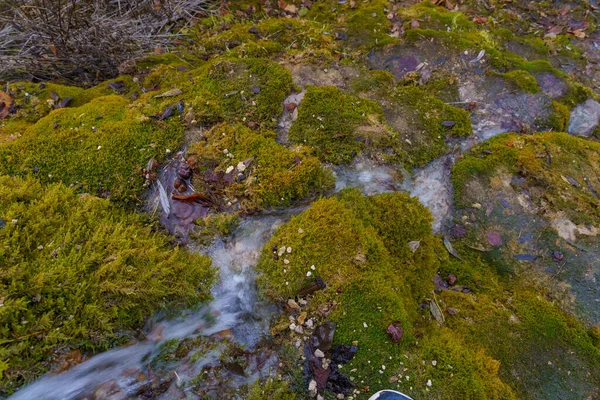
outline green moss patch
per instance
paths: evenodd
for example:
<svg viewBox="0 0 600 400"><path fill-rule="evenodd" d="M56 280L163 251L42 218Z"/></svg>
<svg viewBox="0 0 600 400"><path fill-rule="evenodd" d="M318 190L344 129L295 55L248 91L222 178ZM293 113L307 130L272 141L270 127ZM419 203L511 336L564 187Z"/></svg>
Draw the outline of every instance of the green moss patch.
<svg viewBox="0 0 600 400"><path fill-rule="evenodd" d="M276 134L270 131L253 131L242 125L234 125L220 124L211 129L200 142L193 145L189 150L190 156L195 159L196 169L200 176L195 183L209 192L216 192L231 201L239 201L242 210L255 210L278 206L289 206L293 201L302 199L312 195L328 191L333 185L333 178L330 172L323 169L317 158L309 155L309 149L300 146L290 150L275 142ZM223 177L216 183L208 177L216 175Z"/></svg>
<svg viewBox="0 0 600 400"><path fill-rule="evenodd" d="M200 124L209 125L220 122L242 122L255 126L274 127L283 110L283 101L292 88L292 79L290 73L279 65L266 59L251 58L239 59L219 58L190 71L180 71L174 66L160 66L149 74L144 84L160 87L154 91L142 95L136 105L146 115L160 115L168 107L173 107L181 100L185 108L185 113L190 115L189 120ZM173 90L180 90L179 94L160 97L160 95Z"/></svg>
<svg viewBox="0 0 600 400"><path fill-rule="evenodd" d="M515 70L502 74L502 77L507 80L521 90L525 92L532 93L534 94L539 92L540 89L536 80L531 74L526 71L520 70Z"/></svg>
<svg viewBox="0 0 600 400"><path fill-rule="evenodd" d="M313 147L316 155L323 161L338 164L349 164L366 146L365 142L370 137L378 141L389 134L383 124L381 107L372 100L358 98L346 94L334 87L328 86L308 86L306 94L298 109L298 118L290 128L289 137L292 142ZM360 133L358 127L367 127ZM372 131L369 127L375 127Z"/></svg>
<svg viewBox="0 0 600 400"><path fill-rule="evenodd" d="M43 183L62 181L67 185L73 185L93 194L101 194L119 201L136 202L143 187L144 179L142 171L150 158L155 157L160 160L166 156L166 149L175 150L183 141L182 132L177 121L172 120L155 122L128 107L128 101L119 96L106 96L94 100L78 108L68 108L56 110L40 120L30 128L17 140L0 145L0 173L11 175L36 174Z"/></svg>
<svg viewBox="0 0 600 400"><path fill-rule="evenodd" d="M87 195L82 196L61 184L42 186L37 180L5 177L0 177L0 261L3 266L0 276L0 322L0 372L3 378L0 391L10 392L20 385L36 377L50 368L56 350L75 348L85 351L99 351L128 340L126 331L137 327L156 309L187 306L210 298L209 288L215 278L208 257L192 254L171 246L168 238L157 233L144 217L126 212L106 200Z"/></svg>
<svg viewBox="0 0 600 400"><path fill-rule="evenodd" d="M593 223L600 218L599 207L600 201L588 187L587 179L591 188L600 188L598 173L600 144L560 133L547 132L530 135L504 134L476 147L471 154L460 160L454 166L452 175L455 191L455 197L459 205L468 206L476 200L470 196L470 183L482 178L488 181L501 169L526 178L531 189L536 188L534 192L534 202L548 211L563 212L575 223Z"/></svg>

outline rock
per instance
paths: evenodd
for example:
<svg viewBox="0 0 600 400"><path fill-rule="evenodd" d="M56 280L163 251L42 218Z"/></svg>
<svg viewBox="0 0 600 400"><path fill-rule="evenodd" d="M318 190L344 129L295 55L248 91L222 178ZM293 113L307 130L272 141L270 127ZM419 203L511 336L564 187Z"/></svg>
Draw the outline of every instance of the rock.
<svg viewBox="0 0 600 400"><path fill-rule="evenodd" d="M334 393L338 393L337 399L344 398L344 394L349 394L354 387L353 383L352 383L348 377L340 372L336 364L332 364L329 369L330 371L329 378L326 387L327 390ZM342 397L339 397L341 393Z"/></svg>
<svg viewBox="0 0 600 400"><path fill-rule="evenodd" d="M354 346L342 345L338 345L333 349L332 354L331 360L336 364L342 364L347 363L351 361L358 350L358 347L353 345Z"/></svg>
<svg viewBox="0 0 600 400"><path fill-rule="evenodd" d="M296 333L301 334L303 333L303 327L301 325L297 325L294 330Z"/></svg>
<svg viewBox="0 0 600 400"><path fill-rule="evenodd" d="M456 122L454 121L442 121L442 126L451 128L452 127L456 125Z"/></svg>
<svg viewBox="0 0 600 400"><path fill-rule="evenodd" d="M317 393L317 383L314 379L310 381L308 388L309 393L311 396L312 397L316 397Z"/></svg>
<svg viewBox="0 0 600 400"><path fill-rule="evenodd" d="M252 93L255 94L259 94L261 91L260 87L252 87L251 90Z"/></svg>
<svg viewBox="0 0 600 400"><path fill-rule="evenodd" d="M252 27L247 31L250 33L257 35L259 34L259 30L257 29L258 28L254 26Z"/></svg>
<svg viewBox="0 0 600 400"><path fill-rule="evenodd" d="M309 338L309 342L312 349L319 349L325 352L331 349L334 335L335 331L335 323L331 322L327 322L318 326Z"/></svg>
<svg viewBox="0 0 600 400"><path fill-rule="evenodd" d="M338 40L346 41L348 40L348 36L347 33L343 32L338 32L337 34L336 32L335 39Z"/></svg>
<svg viewBox="0 0 600 400"><path fill-rule="evenodd" d="M305 312L301 312L298 317L297 320L298 324L303 325L307 317L307 313Z"/></svg>
<svg viewBox="0 0 600 400"><path fill-rule="evenodd" d="M121 391L118 385L114 379L113 379L99 386L94 392L92 398L95 400L102 400L110 398L120 393Z"/></svg>
<svg viewBox="0 0 600 400"><path fill-rule="evenodd" d="M297 310L301 308L300 307L294 299L288 299L287 304L290 308Z"/></svg>
<svg viewBox="0 0 600 400"><path fill-rule="evenodd" d="M434 283L434 289L437 293L441 293L442 290L447 290L448 288L448 283L439 275L437 274L432 278L432 282Z"/></svg>
<svg viewBox="0 0 600 400"><path fill-rule="evenodd" d="M239 162L236 167L237 170L241 172L244 172L246 168L246 166L243 162Z"/></svg>
<svg viewBox="0 0 600 400"><path fill-rule="evenodd" d="M184 162L180 162L177 169L177 173L180 178L188 180L192 175L192 172L191 168L188 164Z"/></svg>
<svg viewBox="0 0 600 400"><path fill-rule="evenodd" d="M284 107L287 111L291 113L292 112L297 108L297 104L294 102L289 102L291 103L286 103L285 102Z"/></svg>
<svg viewBox="0 0 600 400"><path fill-rule="evenodd" d="M554 261L559 262L563 260L564 259L564 255L559 251L555 250L553 251L552 252L552 257Z"/></svg>
<svg viewBox="0 0 600 400"><path fill-rule="evenodd" d="M393 343L397 343L402 339L403 333L403 329L401 325L400 321L395 321L391 323L387 327L386 331L388 335L391 339Z"/></svg>
<svg viewBox="0 0 600 400"><path fill-rule="evenodd" d="M573 109L571 111L568 130L569 134L577 136L590 136L591 134L598 125L600 121L600 103L590 99L583 103L578 105Z"/></svg>
<svg viewBox="0 0 600 400"><path fill-rule="evenodd" d="M182 178L178 177L177 177L174 182L174 188L180 192L181 193L185 192L187 189L187 185L185 181Z"/></svg>
<svg viewBox="0 0 600 400"><path fill-rule="evenodd" d="M316 349L314 353L315 357L320 358L324 358L325 356L325 355L321 350L317 349Z"/></svg>
<svg viewBox="0 0 600 400"><path fill-rule="evenodd" d="M449 274L447 281L450 286L456 285L455 284L457 280L457 277L455 275L451 274L450 276Z"/></svg>
<svg viewBox="0 0 600 400"><path fill-rule="evenodd" d="M455 308L449 307L446 310L446 311L449 315L453 316L457 315L458 311Z"/></svg>
<svg viewBox="0 0 600 400"><path fill-rule="evenodd" d="M308 285L302 288L297 292L298 296L305 296L313 293L318 290L321 290L326 288L326 284L325 283L320 277L316 276L314 281Z"/></svg>

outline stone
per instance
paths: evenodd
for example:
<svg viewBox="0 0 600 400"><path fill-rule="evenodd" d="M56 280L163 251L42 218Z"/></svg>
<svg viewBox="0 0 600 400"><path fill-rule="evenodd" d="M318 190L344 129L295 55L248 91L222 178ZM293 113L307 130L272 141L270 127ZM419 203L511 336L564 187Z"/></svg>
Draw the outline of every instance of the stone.
<svg viewBox="0 0 600 400"><path fill-rule="evenodd" d="M387 327L386 331L393 343L397 343L402 339L403 333L403 329L401 325L400 321L395 321L391 323Z"/></svg>
<svg viewBox="0 0 600 400"><path fill-rule="evenodd" d="M569 122L568 133L575 136L590 136L591 134L598 125L600 121L600 103L590 99L583 103L578 105L572 109Z"/></svg>
<svg viewBox="0 0 600 400"><path fill-rule="evenodd" d="M297 318L297 320L298 324L303 325L307 317L307 312L301 312Z"/></svg>
<svg viewBox="0 0 600 400"><path fill-rule="evenodd" d="M290 308L295 309L300 309L300 307L297 302L293 299L288 299L287 304Z"/></svg>
<svg viewBox="0 0 600 400"><path fill-rule="evenodd" d="M321 350L317 349L316 349L314 353L315 357L320 358L324 358L325 356L325 355Z"/></svg>

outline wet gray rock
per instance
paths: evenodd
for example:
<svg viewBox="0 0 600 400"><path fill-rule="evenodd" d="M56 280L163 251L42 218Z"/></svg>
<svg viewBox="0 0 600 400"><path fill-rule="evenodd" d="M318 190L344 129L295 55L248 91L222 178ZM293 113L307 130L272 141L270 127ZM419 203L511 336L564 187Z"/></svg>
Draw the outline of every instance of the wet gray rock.
<svg viewBox="0 0 600 400"><path fill-rule="evenodd" d="M577 136L590 136L593 131L598 125L600 121L600 103L590 99L583 103L578 105L572 110L568 130L569 134Z"/></svg>
<svg viewBox="0 0 600 400"><path fill-rule="evenodd" d="M552 73L549 72L536 75L536 79L538 84L543 92L550 97L554 99L560 98L566 94L568 89L564 81Z"/></svg>

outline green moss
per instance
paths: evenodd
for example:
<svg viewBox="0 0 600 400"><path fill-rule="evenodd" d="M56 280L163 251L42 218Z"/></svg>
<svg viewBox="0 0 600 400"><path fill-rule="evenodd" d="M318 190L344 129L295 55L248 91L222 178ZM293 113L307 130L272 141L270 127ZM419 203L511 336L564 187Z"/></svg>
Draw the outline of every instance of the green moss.
<svg viewBox="0 0 600 400"><path fill-rule="evenodd" d="M455 190L455 198L459 205L468 206L472 200L469 196L468 184L475 179L482 178L489 181L500 168L511 173L527 177L532 185L543 190L543 198L534 197L535 203L544 202L544 208L557 212L565 212L570 220L576 223L597 221L600 217L598 200L586 187L585 178L589 179L591 187L600 187L600 183L597 179L600 144L560 133L547 132L524 136L513 134L501 135L473 149L473 153L458 161L453 168L452 177ZM566 180L567 175L579 182L581 188L575 187ZM550 155L552 163L548 164L546 154ZM484 151L492 153L481 156Z"/></svg>
<svg viewBox="0 0 600 400"><path fill-rule="evenodd" d="M146 115L160 115L167 107L172 106L179 101L183 101L187 110L198 123L208 125L223 121L252 123L266 127L275 127L277 119L283 111L282 102L292 88L292 79L289 71L277 64L266 59L251 58L237 59L220 58L205 64L196 69L186 72L178 71L176 66L158 66L147 78L145 84L160 85L160 90L147 93L141 96L135 105ZM156 96L174 89L180 89L182 93L176 96L156 98Z"/></svg>
<svg viewBox="0 0 600 400"><path fill-rule="evenodd" d="M309 150L301 146L289 150L275 142L276 134L270 131L255 132L241 125L220 124L214 127L205 135L202 141L192 146L189 150L190 155L196 159L197 169L200 175L217 173L228 174L235 180L239 174L243 172L243 180L231 182L223 188L205 187L206 191L217 190L228 198L240 201L242 210L253 210L279 206L289 206L293 201L302 199L314 194L327 192L333 185L333 179L331 173L323 169L317 159L309 155ZM244 162L248 164L240 169L238 165ZM202 179L197 185L207 185Z"/></svg>
<svg viewBox="0 0 600 400"><path fill-rule="evenodd" d="M522 70L514 70L509 72L501 74L502 77L514 85L522 91L534 94L539 92L540 88L534 76L532 76L529 72Z"/></svg>
<svg viewBox="0 0 600 400"><path fill-rule="evenodd" d="M338 164L349 164L357 154L365 148L365 144L357 130L360 126L364 126L381 124L382 108L373 101L358 98L345 94L337 88L329 86L308 86L304 99L298 109L298 118L292 126L289 132L289 137L293 142L313 147L316 155L323 161Z"/></svg>
<svg viewBox="0 0 600 400"><path fill-rule="evenodd" d="M391 44L396 43L397 39L390 36L391 23L388 19L386 10L390 9L390 3L385 0L372 0L358 5L357 10L349 10L346 21L348 37L350 42L356 46L369 48L380 47Z"/></svg>
<svg viewBox="0 0 600 400"><path fill-rule="evenodd" d="M85 351L98 351L129 339L122 331L139 327L154 310L188 305L208 299L214 276L208 257L192 254L178 248L173 249L168 238L156 233L143 216L127 213L106 200L90 196L81 196L61 184L44 186L32 179L0 177L0 218L6 222L0 230L0 262L3 266L0 281L3 305L0 309L0 360L9 366L4 372L0 391L9 392L49 369L55 349L75 348Z"/></svg>
<svg viewBox="0 0 600 400"><path fill-rule="evenodd" d="M569 107L563 104L553 100L552 105L552 111L550 115L545 122L545 124L541 127L546 130L550 130L560 132L565 132L568 130L568 126L570 118L570 112Z"/></svg>
<svg viewBox="0 0 600 400"><path fill-rule="evenodd" d="M400 9L398 13L401 18L408 21L415 20L419 21L420 25L423 29L430 29L444 31L450 30L453 31L475 31L477 27L466 15L460 12L452 12L447 10L443 7L436 6L432 3L426 2L421 2L410 7Z"/></svg>
<svg viewBox="0 0 600 400"><path fill-rule="evenodd" d="M264 380L259 380L249 386L249 392L246 398L248 400L270 400L274 399L289 400L293 400L297 397L290 389L287 382L283 380L279 380L272 378L268 378Z"/></svg>
<svg viewBox="0 0 600 400"><path fill-rule="evenodd" d="M141 115L128 107L128 101L119 96L109 96L96 99L80 107L55 110L26 131L20 139L0 145L0 173L12 175L36 174L43 183L63 181L66 185L73 185L93 194L102 194L118 201L137 202L139 193L143 190L144 177L141 172L150 158L155 157L160 160L166 156L166 149L176 149L182 141L182 131L175 119L155 122Z"/></svg>
<svg viewBox="0 0 600 400"><path fill-rule="evenodd" d="M32 124L24 119L20 118L8 118L0 121L0 144L6 142L15 140L22 136L26 131Z"/></svg>
<svg viewBox="0 0 600 400"><path fill-rule="evenodd" d="M294 296L297 290L312 281L315 275L321 277L328 287L314 294L308 307L309 314L320 304L328 303L336 305L328 318L337 323L335 342L347 344L358 340L360 349L353 361L343 368L356 372L349 375L374 389L384 387L390 374L400 362L403 349L414 340L411 327L417 316L417 304L432 287L430 279L439 264L436 254L440 249L439 240L432 235L430 225L431 217L418 201L400 192L368 197L363 197L357 189L341 191L339 198L322 199L313 203L310 208L277 230L270 242L264 248L257 267L259 287L268 298L281 301ZM406 332L402 344L392 344L386 333L386 328L392 321L400 321ZM408 241L420 240L420 245L415 254L409 249ZM383 375L379 373L382 364L389 367Z"/></svg>
<svg viewBox="0 0 600 400"><path fill-rule="evenodd" d="M42 83L18 82L9 85L9 91L14 99L14 103L17 110L15 117L32 123L47 115L59 105L63 100L72 99L67 103L67 107L78 107L98 97L115 94L120 94L128 98L134 90L138 90L137 86L133 83L131 76L124 75L118 78L106 81L94 87L87 89L74 86L68 86L52 83ZM108 86L111 82L122 82L124 90L117 92ZM59 99L55 101L52 97L52 93L58 94Z"/></svg>

